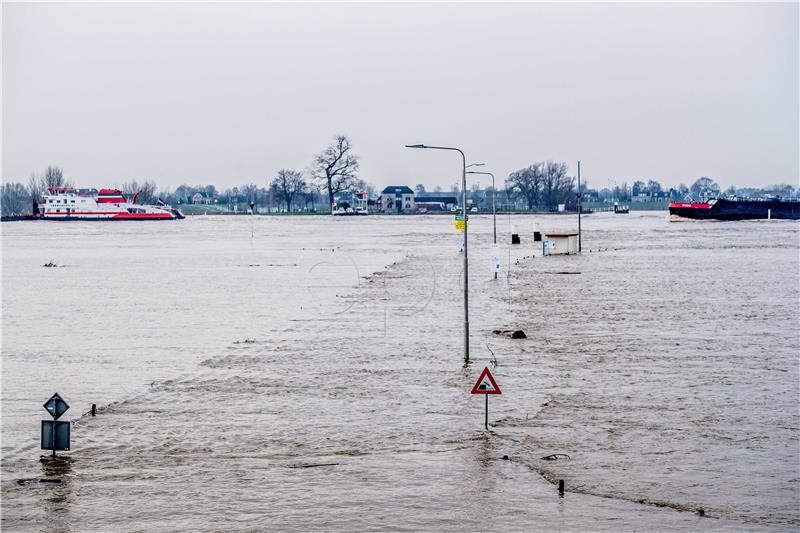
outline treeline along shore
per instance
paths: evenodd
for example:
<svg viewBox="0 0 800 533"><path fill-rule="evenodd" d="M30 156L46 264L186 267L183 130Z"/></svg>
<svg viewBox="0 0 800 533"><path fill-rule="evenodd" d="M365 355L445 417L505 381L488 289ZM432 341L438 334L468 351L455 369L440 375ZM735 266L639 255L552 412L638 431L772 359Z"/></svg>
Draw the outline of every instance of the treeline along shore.
<svg viewBox="0 0 800 533"><path fill-rule="evenodd" d="M359 159L348 136L340 135L315 156L307 169L281 169L273 176L232 187L221 188L214 185L181 185L173 189L146 178L81 185L100 188L114 186L141 204L149 204L159 200L179 208L187 214L329 214L333 211L352 209L360 200L370 213L421 213L448 212L460 207L460 187L457 182L445 190L438 184L431 187L422 182L395 184L408 189L414 200L408 208L393 211L381 203L382 195L394 186L381 190L359 174ZM778 184L763 188L731 186L724 190L710 177L698 177L688 186L683 183L668 188L655 179L619 180L610 177L598 186L589 181L581 183L581 203L584 210L603 209L617 203L629 205L631 209L666 209L669 202L724 195L751 198L774 197L792 198L798 196L798 188L788 184ZM510 173L496 192L495 202L500 212L543 212L576 211L578 200L577 180L570 172L566 162L540 161ZM0 206L3 217L32 215L34 204L48 188L75 186L75 178L68 178L61 167L53 165L40 172L33 171L26 183L4 179L0 192ZM472 211L491 211L493 188L474 181L467 193L467 203Z"/></svg>

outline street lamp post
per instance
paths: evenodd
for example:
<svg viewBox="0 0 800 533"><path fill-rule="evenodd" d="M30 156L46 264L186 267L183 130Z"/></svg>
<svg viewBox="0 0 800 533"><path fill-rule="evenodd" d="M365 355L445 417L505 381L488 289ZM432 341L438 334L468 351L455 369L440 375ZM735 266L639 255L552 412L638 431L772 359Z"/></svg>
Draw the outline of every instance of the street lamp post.
<svg viewBox="0 0 800 533"><path fill-rule="evenodd" d="M493 173L487 172L470 171L469 174L476 174L487 175L491 176L493 189L492 200L493 226L493 243L497 245L496 219L496 192L495 177ZM495 270L494 274L494 278L497 279L497 273Z"/></svg>
<svg viewBox="0 0 800 533"><path fill-rule="evenodd" d="M447 150L460 152L462 159L462 209L464 221L464 281L463 285L464 289L464 360L465 364L469 364L469 335L468 300L468 264L467 231L468 227L467 212L466 168L466 160L463 151L458 148L452 147L429 146L422 144L406 145L406 148Z"/></svg>
<svg viewBox="0 0 800 533"><path fill-rule="evenodd" d="M580 161L578 161L577 166L577 180L578 188L577 195L578 227L578 248L579 254L582 250L581 241L581 224L582 202L582 198L580 176Z"/></svg>

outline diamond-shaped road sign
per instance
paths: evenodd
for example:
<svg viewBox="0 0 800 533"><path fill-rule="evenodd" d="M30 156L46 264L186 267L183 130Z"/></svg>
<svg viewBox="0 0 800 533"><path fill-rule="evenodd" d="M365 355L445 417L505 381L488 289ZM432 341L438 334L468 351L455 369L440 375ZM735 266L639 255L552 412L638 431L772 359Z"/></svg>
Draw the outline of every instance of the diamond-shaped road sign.
<svg viewBox="0 0 800 533"><path fill-rule="evenodd" d="M55 421L61 416L69 409L69 405L62 399L58 393L56 393L42 406L52 415Z"/></svg>

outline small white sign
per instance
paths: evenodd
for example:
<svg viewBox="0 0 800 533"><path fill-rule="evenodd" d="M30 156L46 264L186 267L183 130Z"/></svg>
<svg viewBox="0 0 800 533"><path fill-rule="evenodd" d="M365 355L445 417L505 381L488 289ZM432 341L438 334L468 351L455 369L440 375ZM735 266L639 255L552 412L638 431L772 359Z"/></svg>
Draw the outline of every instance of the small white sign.
<svg viewBox="0 0 800 533"><path fill-rule="evenodd" d="M502 266L500 260L500 253L498 244L491 244L491 268L492 272L499 272Z"/></svg>

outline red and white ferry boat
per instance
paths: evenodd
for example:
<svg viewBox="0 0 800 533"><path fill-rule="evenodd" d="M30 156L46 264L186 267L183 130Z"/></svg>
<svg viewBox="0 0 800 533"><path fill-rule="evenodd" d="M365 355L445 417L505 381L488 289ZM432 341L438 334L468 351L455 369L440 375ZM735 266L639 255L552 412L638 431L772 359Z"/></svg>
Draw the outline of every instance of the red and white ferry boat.
<svg viewBox="0 0 800 533"><path fill-rule="evenodd" d="M119 189L86 189L64 188L49 188L46 193L42 195L42 203L34 205L34 214L39 218L47 220L172 220L185 218L182 212L165 204L159 200L159 205L144 205L136 204L137 193L130 202Z"/></svg>

